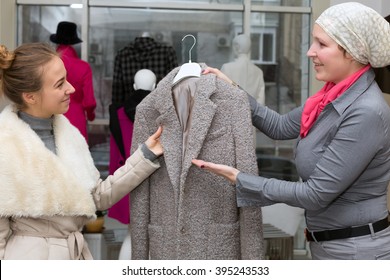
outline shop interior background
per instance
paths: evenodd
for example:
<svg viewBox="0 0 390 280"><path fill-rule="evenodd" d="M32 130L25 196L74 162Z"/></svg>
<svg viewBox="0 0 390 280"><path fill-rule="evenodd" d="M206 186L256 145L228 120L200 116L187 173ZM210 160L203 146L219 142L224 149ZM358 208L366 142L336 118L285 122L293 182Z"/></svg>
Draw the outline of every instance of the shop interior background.
<svg viewBox="0 0 390 280"><path fill-rule="evenodd" d="M146 31L157 41L173 46L176 52L179 65L189 61L188 52L193 42L189 39L182 42L182 38L189 33L196 37L196 44L191 53L193 62L203 62L210 66L219 68L225 63L233 60L232 40L237 34L244 33L250 36L252 45L251 61L263 70L266 89L265 105L281 113L285 113L302 104L312 92L318 90L322 85L313 78L310 62L306 55L310 42L311 27L314 19L325 9L331 5L349 1L309 0L269 0L261 1L239 0L199 0L195 1L179 0L174 1L90 0L2 0L0 4L0 42L11 49L23 43L40 41L50 43L49 36L55 32L58 21L72 21L78 24L79 30L83 43L75 46L81 57L90 63L93 71L95 96L97 101L96 120L89 123L89 136L91 149L96 164L105 177L108 173L109 150L108 107L111 102L111 95L114 61L116 52ZM265 226L268 231L268 258L304 258L309 256L303 234L303 215L301 210L287 208L286 204L265 209ZM273 141L257 131L256 144L256 152L264 164L261 171L263 176L273 177L290 180L297 180L293 157L295 141ZM127 230L126 226L108 219L106 234L103 239L95 240L95 254L104 259L116 258L122 241ZM360 2L377 10L384 16L390 14L390 0L361 0ZM7 101L2 101L1 109Z"/></svg>

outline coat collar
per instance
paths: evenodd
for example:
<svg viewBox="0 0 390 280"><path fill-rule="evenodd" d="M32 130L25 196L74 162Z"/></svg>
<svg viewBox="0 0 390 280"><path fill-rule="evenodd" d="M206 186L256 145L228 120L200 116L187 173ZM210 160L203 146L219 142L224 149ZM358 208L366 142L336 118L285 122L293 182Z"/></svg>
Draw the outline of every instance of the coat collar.
<svg viewBox="0 0 390 280"><path fill-rule="evenodd" d="M332 102L332 104L337 112L341 115L352 103L368 89L374 80L375 79L375 75L373 69L371 68L360 77L357 81L338 98Z"/></svg>
<svg viewBox="0 0 390 280"><path fill-rule="evenodd" d="M55 115L53 124L57 153L57 155L48 150L35 132L24 122L18 118L16 108L12 105L8 105L0 115L0 143L0 165L2 169L0 176L0 216L32 217L62 215L79 216L84 215L94 217L95 205L90 192L99 178L99 174L95 167L86 142L77 129L70 125L69 121L63 115Z"/></svg>
<svg viewBox="0 0 390 280"><path fill-rule="evenodd" d="M178 67L173 70L159 83L157 87L149 96L155 99L154 107L160 114L156 121L157 125L162 125L164 129L164 133L161 137L161 141L164 148L164 157L167 164L167 168L171 181L174 186L183 186L189 170L192 165L191 160L199 155L205 139L213 119L217 107L211 99L211 96L217 91L216 82L216 76L212 74L202 75L197 83L197 91L194 96L195 98L192 110L192 122L189 134L189 140L184 160L182 160L182 150L178 147L182 147L182 130L175 109L172 94L172 82L181 67ZM200 63L202 70L207 66L203 63Z"/></svg>
<svg viewBox="0 0 390 280"><path fill-rule="evenodd" d="M59 45L57 48L57 52L61 54L62 57L65 57L78 58L78 56L76 51L72 46L68 45Z"/></svg>

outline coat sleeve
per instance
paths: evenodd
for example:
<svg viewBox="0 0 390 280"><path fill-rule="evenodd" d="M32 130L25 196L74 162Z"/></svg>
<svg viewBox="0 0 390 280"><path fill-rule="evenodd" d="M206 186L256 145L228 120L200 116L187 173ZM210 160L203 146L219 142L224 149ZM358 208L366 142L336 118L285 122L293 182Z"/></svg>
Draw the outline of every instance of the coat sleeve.
<svg viewBox="0 0 390 280"><path fill-rule="evenodd" d="M125 165L124 165L118 169L104 181L99 180L96 188L93 193L94 198L97 209L102 210L108 209L110 207L135 188L154 172L160 165L156 162L152 162L144 157L140 147L126 160Z"/></svg>
<svg viewBox="0 0 390 280"><path fill-rule="evenodd" d="M272 139L279 140L283 140L294 139L299 136L301 115L302 114L303 106L298 107L287 113L288 114L281 115L277 112L272 110L265 106L258 103L252 96L247 93L247 96L249 100L252 116L251 115L253 126L254 126L266 135Z"/></svg>
<svg viewBox="0 0 390 280"><path fill-rule="evenodd" d="M7 217L3 217L1 218L0 219L0 260L3 260L4 258L5 253L5 249L10 232L10 229L9 220Z"/></svg>
<svg viewBox="0 0 390 280"><path fill-rule="evenodd" d="M254 175L258 174L256 155L254 145L254 131L251 122L250 108L248 100L244 92L240 91L236 93L241 96L235 103L234 115L232 119L236 151L236 168L241 171L246 170L246 172ZM241 259L264 259L262 216L261 207L257 206L254 207L248 207L240 208L239 212L241 251Z"/></svg>
<svg viewBox="0 0 390 280"><path fill-rule="evenodd" d="M130 226L132 250L132 259L149 259L149 240L148 231L150 207L149 185L150 185L149 179L147 179L137 188L132 191L130 196L131 208ZM137 112L135 118L131 151L133 152L139 144L144 142L149 136L149 130L153 131L156 128L151 128L143 114L142 108L137 107Z"/></svg>

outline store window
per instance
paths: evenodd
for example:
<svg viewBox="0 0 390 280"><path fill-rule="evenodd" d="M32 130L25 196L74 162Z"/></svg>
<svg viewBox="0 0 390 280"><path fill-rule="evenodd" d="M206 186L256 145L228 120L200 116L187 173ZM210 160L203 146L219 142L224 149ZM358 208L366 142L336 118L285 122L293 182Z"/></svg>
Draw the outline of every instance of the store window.
<svg viewBox="0 0 390 280"><path fill-rule="evenodd" d="M252 49L251 55L251 59L254 63L261 64L276 64L275 49L275 43L276 37L275 30L266 29L264 30L257 30L251 33Z"/></svg>
<svg viewBox="0 0 390 280"><path fill-rule="evenodd" d="M251 0L252 5L260 5L279 6L289 6L302 7L306 7L310 6L310 1L308 0Z"/></svg>
<svg viewBox="0 0 390 280"><path fill-rule="evenodd" d="M197 11L175 10L144 9L91 7L90 12L89 53L90 61L97 84L96 93L102 106L99 110L99 115L104 118L108 115L107 107L111 102L111 90L115 55L118 51L132 42L146 32L151 37L158 42L169 45L175 49L179 65L189 61L189 50L193 42L190 38L182 41L185 35L192 34L196 39L196 43L191 52L191 62L203 62L213 67L219 67L228 60L231 52L231 43L235 30L235 26L239 26L242 33L242 13L221 11Z"/></svg>
<svg viewBox="0 0 390 280"><path fill-rule="evenodd" d="M191 53L192 61L205 63L210 66L219 68L225 63L234 59L232 44L234 36L244 32L244 1L223 0L209 1L120 1L90 0L87 8L89 19L89 26L82 29L88 31L87 47L88 59L93 69L95 94L98 102L97 115L100 124L108 125L108 107L111 103L112 82L115 54L145 31L156 40L174 47L180 65L189 59L188 51L192 43L190 39L182 43L182 38L189 33L196 37L196 44ZM265 12L254 12L267 6L308 6L311 1L289 0L269 0L265 1L251 1L253 11L250 15L250 33L252 44L251 61L263 70L266 87L266 105L281 113L285 113L302 103L308 95L308 62L305 53L308 48L310 35L309 26L309 13ZM37 41L49 42L49 35L54 33L58 22L64 20L76 22L80 30L83 19L83 9L75 9L67 5L18 5L18 44ZM286 148L288 157L292 157L293 142L285 141L279 142L270 140L261 135L256 144L259 149L273 149L276 154ZM206 4L213 4L211 9L206 9ZM81 45L75 45L76 50L80 52ZM178 3L175 9L166 8L174 5ZM200 9L190 9L191 4Z"/></svg>
<svg viewBox="0 0 390 280"><path fill-rule="evenodd" d="M115 56L118 51L145 32L159 42L172 46L176 53L179 65L189 61L189 49L193 43L191 39L182 41L184 35L191 34L196 38L196 44L191 53L191 61L196 62L204 62L210 66L219 68L224 64L235 59L231 41L238 34L248 31L251 39L251 61L263 71L265 83L265 105L283 114L300 105L308 97L309 77L309 61L306 56L310 38L310 0L280 0L250 1L250 19L244 18L248 0L208 0L190 1L184 0L168 1L100 0L76 1L89 4L81 9L71 8L67 1L43 1L24 0L18 1L29 4L18 4L18 44L37 41L48 42L50 34L55 33L58 21L72 21L78 24L79 31L87 32L89 36L84 36L83 53L93 69L95 94L98 105L96 114L98 119L90 125L90 147L99 170L107 173L109 150L108 107L111 103L112 82ZM298 180L291 164L293 156L295 141L277 141L269 139L261 133L257 132L256 146L257 152L269 161L284 158L282 174L271 165L268 175L275 178ZM294 248L304 248L303 236L300 234L294 244ZM291 165L291 173L286 174L285 163ZM81 45L75 45L77 51L81 52ZM268 171L263 166L262 171Z"/></svg>
<svg viewBox="0 0 390 280"><path fill-rule="evenodd" d="M146 31L147 33L159 42L173 46L176 52L179 65L189 60L188 53L192 40L181 41L186 34L195 35L197 45L191 50L192 61L205 63L210 66L219 68L225 63L234 60L232 45L233 36L244 32L244 1L223 0L209 1L120 1L90 0L87 8L89 19L89 26L82 29L88 31L87 48L88 60L93 70L95 94L98 104L96 115L99 124L108 125L108 107L111 103L112 80L115 56L118 51ZM268 0L266 1L251 1L253 11L250 15L250 33L252 44L251 61L263 70L266 87L266 105L281 113L285 113L302 103L308 95L308 62L305 53L309 45L309 13L265 12L254 12L267 6L308 6L311 1L289 0ZM80 30L83 19L83 9L75 9L67 5L18 5L18 44L28 42L40 41L49 42L49 35L54 33L58 22L64 20L76 22ZM285 155L291 158L294 142L284 141L272 141L260 133L256 145L258 149L276 153L286 150ZM174 3L178 3L176 9L169 9ZM206 4L213 4L211 9L205 9ZM75 45L76 50L80 52L81 45ZM191 4L200 9L190 9Z"/></svg>
<svg viewBox="0 0 390 280"><path fill-rule="evenodd" d="M76 23L82 23L82 10L80 9L71 8L69 5L65 6L56 6L34 5L18 5L18 30L17 43L19 44L31 42L45 42L50 43L49 36L56 32L57 25L59 21L71 21ZM75 45L76 49L80 52L80 45ZM80 35L81 26L78 24L78 31Z"/></svg>

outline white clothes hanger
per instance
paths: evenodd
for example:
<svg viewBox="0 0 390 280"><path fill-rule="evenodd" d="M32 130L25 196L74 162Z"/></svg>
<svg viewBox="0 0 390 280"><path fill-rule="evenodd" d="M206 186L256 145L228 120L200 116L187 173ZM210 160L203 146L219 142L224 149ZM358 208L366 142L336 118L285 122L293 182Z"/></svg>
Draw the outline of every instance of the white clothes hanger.
<svg viewBox="0 0 390 280"><path fill-rule="evenodd" d="M182 42L186 37L191 36L194 40L194 42L192 46L189 51L189 61L188 63L184 63L180 68L178 73L177 74L174 78L172 84L175 85L179 82L186 78L193 77L200 77L201 75L201 68L199 64L197 63L193 63L191 60L191 52L196 43L196 37L191 34L187 34L187 35L183 37Z"/></svg>

